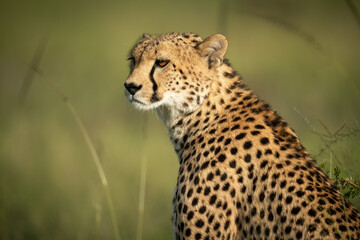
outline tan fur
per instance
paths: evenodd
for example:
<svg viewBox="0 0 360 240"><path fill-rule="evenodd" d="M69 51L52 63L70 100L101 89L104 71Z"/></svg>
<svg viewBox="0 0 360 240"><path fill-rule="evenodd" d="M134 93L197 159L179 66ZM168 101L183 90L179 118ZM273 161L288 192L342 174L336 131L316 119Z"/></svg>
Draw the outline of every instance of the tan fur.
<svg viewBox="0 0 360 240"><path fill-rule="evenodd" d="M180 162L179 175L173 202L174 207L173 216L175 239L349 239L360 239L360 220L359 213L349 201L344 198L303 147L292 129L280 118L278 114L248 89L240 78L223 58L227 48L227 41L223 35L212 35L203 42L199 35L172 33L158 36L147 36L139 41L132 51L134 62L130 76L126 81L128 99L139 109L155 109L166 124ZM156 60L169 60L166 67L156 66ZM130 94L131 86L138 88L134 94Z"/></svg>

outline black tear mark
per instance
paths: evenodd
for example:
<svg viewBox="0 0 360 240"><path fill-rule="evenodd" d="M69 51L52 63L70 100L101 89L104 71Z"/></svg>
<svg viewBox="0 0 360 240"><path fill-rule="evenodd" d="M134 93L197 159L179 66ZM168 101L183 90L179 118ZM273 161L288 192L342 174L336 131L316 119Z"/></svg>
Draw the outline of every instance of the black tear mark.
<svg viewBox="0 0 360 240"><path fill-rule="evenodd" d="M157 94L156 92L158 88L158 86L154 79L153 75L154 73L155 67L155 63L150 72L150 79L153 84L153 91L154 91L152 96L151 96L150 100L152 103L155 102L159 101L160 99Z"/></svg>

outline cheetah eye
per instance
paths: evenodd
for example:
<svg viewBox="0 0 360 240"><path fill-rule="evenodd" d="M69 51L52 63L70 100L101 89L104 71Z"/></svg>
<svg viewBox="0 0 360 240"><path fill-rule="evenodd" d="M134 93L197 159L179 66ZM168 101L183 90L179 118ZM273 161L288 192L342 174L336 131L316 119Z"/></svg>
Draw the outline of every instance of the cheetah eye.
<svg viewBox="0 0 360 240"><path fill-rule="evenodd" d="M169 62L169 60L156 60L155 63L155 65L161 67L165 67Z"/></svg>

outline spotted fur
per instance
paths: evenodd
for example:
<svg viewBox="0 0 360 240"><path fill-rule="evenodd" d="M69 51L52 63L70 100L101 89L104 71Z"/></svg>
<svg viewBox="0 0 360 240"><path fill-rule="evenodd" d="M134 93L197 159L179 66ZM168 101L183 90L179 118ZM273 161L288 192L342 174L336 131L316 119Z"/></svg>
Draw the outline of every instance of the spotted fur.
<svg viewBox="0 0 360 240"><path fill-rule="evenodd" d="M167 127L180 163L178 179L173 201L173 222L175 239L343 239L360 239L360 218L358 210L346 199L341 194L317 165L301 144L295 133L279 115L245 86L242 80L223 57L227 48L227 41L223 35L213 35L203 41L198 35L173 33L157 36L146 35L135 45L130 57L132 61L131 72L125 84L127 98L139 109L155 109Z"/></svg>

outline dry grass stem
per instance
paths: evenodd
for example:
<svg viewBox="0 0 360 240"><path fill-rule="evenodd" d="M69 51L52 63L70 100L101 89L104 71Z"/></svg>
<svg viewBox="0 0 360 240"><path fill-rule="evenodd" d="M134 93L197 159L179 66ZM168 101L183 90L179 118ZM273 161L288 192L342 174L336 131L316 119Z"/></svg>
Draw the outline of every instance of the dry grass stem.
<svg viewBox="0 0 360 240"><path fill-rule="evenodd" d="M142 239L143 229L144 213L145 197L146 183L147 163L147 135L148 125L147 114L146 112L144 117L143 134L143 148L141 162L140 183L138 213L138 217L136 240L140 240Z"/></svg>
<svg viewBox="0 0 360 240"><path fill-rule="evenodd" d="M81 119L73 105L69 100L69 99L55 82L51 81L38 67L39 66L30 64L23 60L24 63L26 64L36 73L50 85L50 86L59 96L65 103L75 120L77 125L80 130L83 137L90 151L92 157L96 166L106 197L112 221L114 231L115 239L118 240L120 239L119 229L118 228L118 224L112 199L108 183L106 176L95 147Z"/></svg>

